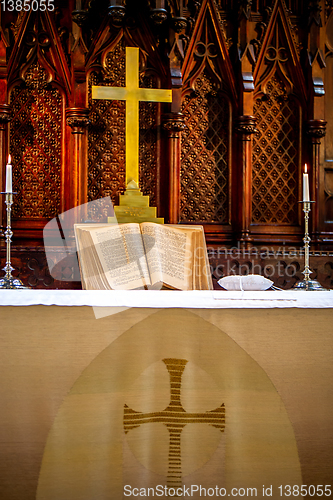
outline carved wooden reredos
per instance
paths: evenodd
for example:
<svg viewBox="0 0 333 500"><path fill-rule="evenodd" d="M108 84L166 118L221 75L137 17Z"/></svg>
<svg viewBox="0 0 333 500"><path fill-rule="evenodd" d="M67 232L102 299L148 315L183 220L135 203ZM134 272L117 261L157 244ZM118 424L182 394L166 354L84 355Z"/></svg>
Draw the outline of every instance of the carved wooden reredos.
<svg viewBox="0 0 333 500"><path fill-rule="evenodd" d="M127 46L140 47L140 86L173 89L173 104L140 103L140 187L167 222L204 224L208 242L214 244L302 244L303 218L299 201L302 195L302 170L305 162L309 165L311 197L315 202L311 214L311 239L318 249L330 249L333 239L333 0L54 0L55 10L1 11L0 71L0 184L4 190L4 168L9 151L13 159L13 189L17 192L13 209L14 244L42 245L42 230L46 222L62 212L91 200L110 196L114 205L125 188L125 102L119 101L91 100L91 86L125 86L125 50ZM104 203L99 213L88 214L96 221L105 221L112 207ZM2 228L6 222L2 205Z"/></svg>

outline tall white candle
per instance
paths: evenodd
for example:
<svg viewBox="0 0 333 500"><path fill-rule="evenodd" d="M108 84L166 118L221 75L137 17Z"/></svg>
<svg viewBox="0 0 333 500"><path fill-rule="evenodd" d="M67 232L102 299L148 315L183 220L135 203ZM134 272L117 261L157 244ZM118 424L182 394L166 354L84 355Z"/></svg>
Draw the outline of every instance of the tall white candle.
<svg viewBox="0 0 333 500"><path fill-rule="evenodd" d="M309 182L309 178L307 170L307 164L305 164L303 176L303 201L310 201Z"/></svg>
<svg viewBox="0 0 333 500"><path fill-rule="evenodd" d="M8 158L8 162L6 166L6 188L5 192L8 193L12 193L12 168L11 161L11 157L9 154Z"/></svg>

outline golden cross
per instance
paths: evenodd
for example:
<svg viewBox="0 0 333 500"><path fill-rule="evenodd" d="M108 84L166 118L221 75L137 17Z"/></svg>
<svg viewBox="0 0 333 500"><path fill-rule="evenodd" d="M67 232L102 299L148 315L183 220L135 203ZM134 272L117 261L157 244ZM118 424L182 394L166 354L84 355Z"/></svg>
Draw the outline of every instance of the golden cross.
<svg viewBox="0 0 333 500"><path fill-rule="evenodd" d="M191 413L186 412L181 403L181 379L187 360L167 358L163 359L170 376L170 404L162 411L144 413L138 412L124 405L124 427L125 433L134 428L146 423L160 422L166 425L169 432L169 447L168 486L174 488L181 487L181 480L182 476L181 467L181 434L182 430L187 424L196 423L202 423L209 424L223 432L225 427L225 408L224 404L213 410L205 412Z"/></svg>
<svg viewBox="0 0 333 500"><path fill-rule="evenodd" d="M126 185L133 180L139 185L139 101L160 102L172 102L172 90L164 89L151 89L139 87L139 49L132 47L126 47L126 87L120 87L92 86L92 99L126 100Z"/></svg>

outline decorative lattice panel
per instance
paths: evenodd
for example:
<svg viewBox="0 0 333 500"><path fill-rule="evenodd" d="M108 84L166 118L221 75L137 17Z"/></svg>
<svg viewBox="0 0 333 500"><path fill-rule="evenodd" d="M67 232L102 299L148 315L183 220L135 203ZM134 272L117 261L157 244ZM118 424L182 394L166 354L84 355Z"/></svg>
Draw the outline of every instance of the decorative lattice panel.
<svg viewBox="0 0 333 500"><path fill-rule="evenodd" d="M89 201L104 197L110 196L114 204L118 204L118 195L125 190L125 102L113 100L91 100L91 85L116 86L125 86L125 48L121 42L108 55L106 61L106 71L102 73L92 73L90 77L89 93L90 111L90 123L88 131L88 197Z"/></svg>
<svg viewBox="0 0 333 500"><path fill-rule="evenodd" d="M90 95L90 111L88 169L88 192L89 200L94 200L106 196L110 196L114 204L118 204L118 195L124 192L126 186L125 155L125 101L107 100L92 100ZM150 196L150 203L153 207L156 199L157 123L157 104L147 102L139 104L140 114L139 174L140 188L144 194ZM90 80L90 90L92 85L111 86L125 86L125 46L120 42L107 56L105 73L92 73ZM153 79L140 77L140 87L153 87Z"/></svg>
<svg viewBox="0 0 333 500"><path fill-rule="evenodd" d="M186 128L182 136L181 187L180 219L185 222L195 222L228 223L228 217L229 186L228 147L229 111L227 100L213 92L213 86L209 77L204 72L196 81L196 97L186 96L183 103L182 111L185 117Z"/></svg>
<svg viewBox="0 0 333 500"><path fill-rule="evenodd" d="M252 222L259 224L296 224L298 208L298 168L299 146L299 107L291 98L287 98L283 84L276 76L267 85L268 100L258 98L255 102L254 111L257 121L257 130L253 138L253 164L252 187Z"/></svg>
<svg viewBox="0 0 333 500"><path fill-rule="evenodd" d="M51 218L57 215L60 210L61 172L62 113L62 97L58 90L42 85L36 85L39 79L35 79L35 85L31 87L24 84L14 87L11 93L10 100L12 108L13 119L10 123L10 152L12 156L13 172L13 190L17 193L13 207L13 216L20 219L29 218ZM37 63L30 69L37 74L41 69Z"/></svg>

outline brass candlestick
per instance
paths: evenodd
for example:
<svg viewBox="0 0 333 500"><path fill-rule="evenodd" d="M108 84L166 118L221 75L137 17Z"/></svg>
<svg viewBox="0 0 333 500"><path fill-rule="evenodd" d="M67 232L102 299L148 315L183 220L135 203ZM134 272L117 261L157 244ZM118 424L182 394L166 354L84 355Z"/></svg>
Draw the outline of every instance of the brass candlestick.
<svg viewBox="0 0 333 500"><path fill-rule="evenodd" d="M20 279L12 277L12 272L14 269L11 264L11 240L13 233L11 227L11 207L13 203L13 194L17 193L7 192L5 193L0 193L6 195L5 204L6 202L7 222L7 228L5 232L6 242L6 264L3 270L5 271L5 275L0 281L0 289L24 289L29 288L24 286Z"/></svg>
<svg viewBox="0 0 333 500"><path fill-rule="evenodd" d="M304 246L305 264L303 272L304 276L304 280L297 282L293 288L296 290L316 291L321 290L327 290L316 280L309 279L312 272L309 265L309 258L310 242L311 240L309 234L309 214L311 210L311 203L315 203L312 201L302 201L299 203L303 203L303 208L305 224L305 229L303 241L304 241Z"/></svg>

